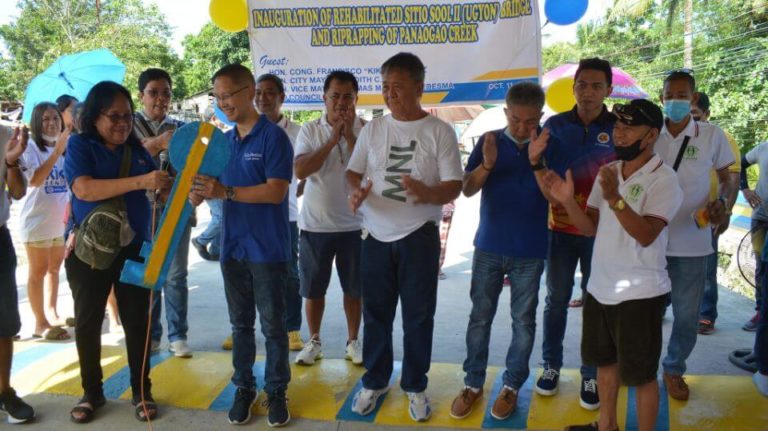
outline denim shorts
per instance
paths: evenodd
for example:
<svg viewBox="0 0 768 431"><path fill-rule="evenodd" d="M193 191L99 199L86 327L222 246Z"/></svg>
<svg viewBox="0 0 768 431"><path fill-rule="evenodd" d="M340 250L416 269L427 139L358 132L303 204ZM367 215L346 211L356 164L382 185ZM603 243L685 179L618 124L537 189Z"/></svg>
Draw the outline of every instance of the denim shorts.
<svg viewBox="0 0 768 431"><path fill-rule="evenodd" d="M332 268L335 259L337 271L342 289L345 295L357 298L361 296L360 283L360 258L362 243L361 230L346 232L322 233L315 232L301 231L299 243L299 260L300 296L309 299L317 299L325 296L331 277Z"/></svg>
<svg viewBox="0 0 768 431"><path fill-rule="evenodd" d="M16 256L9 231L6 226L0 227L0 338L16 336L21 328L21 323L18 308L18 304L17 287L15 275L17 263Z"/></svg>
<svg viewBox="0 0 768 431"><path fill-rule="evenodd" d="M657 374L662 345L662 320L665 309L666 295L646 299L632 300L613 305L605 305L598 302L592 295L587 293L583 307L583 326L581 348L582 360L585 365L600 367L617 364L622 383L631 386L638 386L657 379Z"/></svg>

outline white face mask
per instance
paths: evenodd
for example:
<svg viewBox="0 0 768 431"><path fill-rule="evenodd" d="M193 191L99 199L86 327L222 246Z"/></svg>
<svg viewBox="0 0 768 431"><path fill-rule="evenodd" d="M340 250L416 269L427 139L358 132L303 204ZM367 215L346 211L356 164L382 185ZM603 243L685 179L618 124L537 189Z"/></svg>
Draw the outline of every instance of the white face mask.
<svg viewBox="0 0 768 431"><path fill-rule="evenodd" d="M56 136L52 136L44 134L42 134L42 136L43 140L54 143L56 142L58 137Z"/></svg>

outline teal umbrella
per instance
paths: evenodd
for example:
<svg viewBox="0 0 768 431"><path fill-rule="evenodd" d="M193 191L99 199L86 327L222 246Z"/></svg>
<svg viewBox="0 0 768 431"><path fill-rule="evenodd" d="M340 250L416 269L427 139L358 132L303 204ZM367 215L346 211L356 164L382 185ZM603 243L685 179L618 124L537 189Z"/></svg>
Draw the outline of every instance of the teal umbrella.
<svg viewBox="0 0 768 431"><path fill-rule="evenodd" d="M96 84L102 81L112 81L122 84L125 76L125 65L107 48L61 56L45 71L33 79L26 89L23 118L24 122L30 123L33 107L42 102L53 102L60 96L66 94L73 96L80 100L84 100L91 88Z"/></svg>

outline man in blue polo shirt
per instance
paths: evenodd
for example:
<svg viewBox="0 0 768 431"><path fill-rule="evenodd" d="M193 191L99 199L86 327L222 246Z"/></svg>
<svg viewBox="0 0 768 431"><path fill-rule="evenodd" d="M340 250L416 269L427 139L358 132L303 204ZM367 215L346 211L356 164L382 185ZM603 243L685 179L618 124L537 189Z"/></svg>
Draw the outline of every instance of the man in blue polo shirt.
<svg viewBox="0 0 768 431"><path fill-rule="evenodd" d="M254 327L257 308L266 347L265 391L267 396L269 426L283 426L290 420L285 391L290 380L284 294L290 258L290 239L287 192L292 175L293 150L289 138L281 128L258 114L253 104L256 90L254 77L246 67L235 64L222 67L213 77L213 94L220 108L236 126L226 134L231 144L231 158L223 174L218 179L197 175L190 198L193 205L199 205L205 199L223 199L222 238L220 258L233 337L233 383L237 388L234 401L229 413L229 423L242 425L250 420L252 406L257 399L256 382L252 371L256 350Z"/></svg>
<svg viewBox="0 0 768 431"><path fill-rule="evenodd" d="M467 417L472 411L475 401L482 396L486 375L491 327L496 312L505 274L509 277L513 335L507 354L505 371L503 375L504 385L491 408L491 415L500 421L509 417L516 409L518 391L529 375L529 361L534 341L539 286L547 249L547 201L538 187L528 154L531 133L537 130L546 96L540 86L531 82L522 82L510 88L506 97L507 128L487 133L474 148L465 170L463 193L467 198L482 190L479 225L475 238L470 297L473 303L466 335L467 356L464 362L465 385L453 402L450 415L458 419Z"/></svg>
<svg viewBox="0 0 768 431"><path fill-rule="evenodd" d="M582 59L575 74L574 93L577 103L573 110L552 117L545 123L543 133L530 144L529 155L540 185L546 170L545 164L550 165L557 161L572 171L575 187L576 200L584 210L593 184L601 166L615 159L612 137L614 116L608 112L603 102L612 93L612 71L609 62L598 58ZM567 313L573 288L576 266L580 266L582 278L581 282L582 296L589 279L594 238L585 236L572 223L564 207L556 202L551 204L550 239L547 260L547 293L544 312L542 353L544 364L544 371L536 383L535 391L544 396L554 396L558 390L559 375L563 362L563 343L567 320ZM581 366L580 404L584 409L593 410L600 408L595 367ZM551 153L542 155L546 147ZM587 338L591 334L581 334ZM581 301L576 301L580 307Z"/></svg>

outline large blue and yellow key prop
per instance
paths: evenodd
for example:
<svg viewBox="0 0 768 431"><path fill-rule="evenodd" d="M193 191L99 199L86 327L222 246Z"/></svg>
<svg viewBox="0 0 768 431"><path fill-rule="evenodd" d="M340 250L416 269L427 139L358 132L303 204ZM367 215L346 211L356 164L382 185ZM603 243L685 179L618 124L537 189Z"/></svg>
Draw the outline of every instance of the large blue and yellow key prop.
<svg viewBox="0 0 768 431"><path fill-rule="evenodd" d="M127 260L120 276L120 282L141 286L150 289L158 290L164 285L168 271L193 209L187 198L195 175L200 174L216 177L221 174L229 161L230 153L228 142L224 134L210 123L192 122L175 131L169 145L170 162L177 171L177 176L164 210L153 243L143 243L141 251L144 263Z"/></svg>

